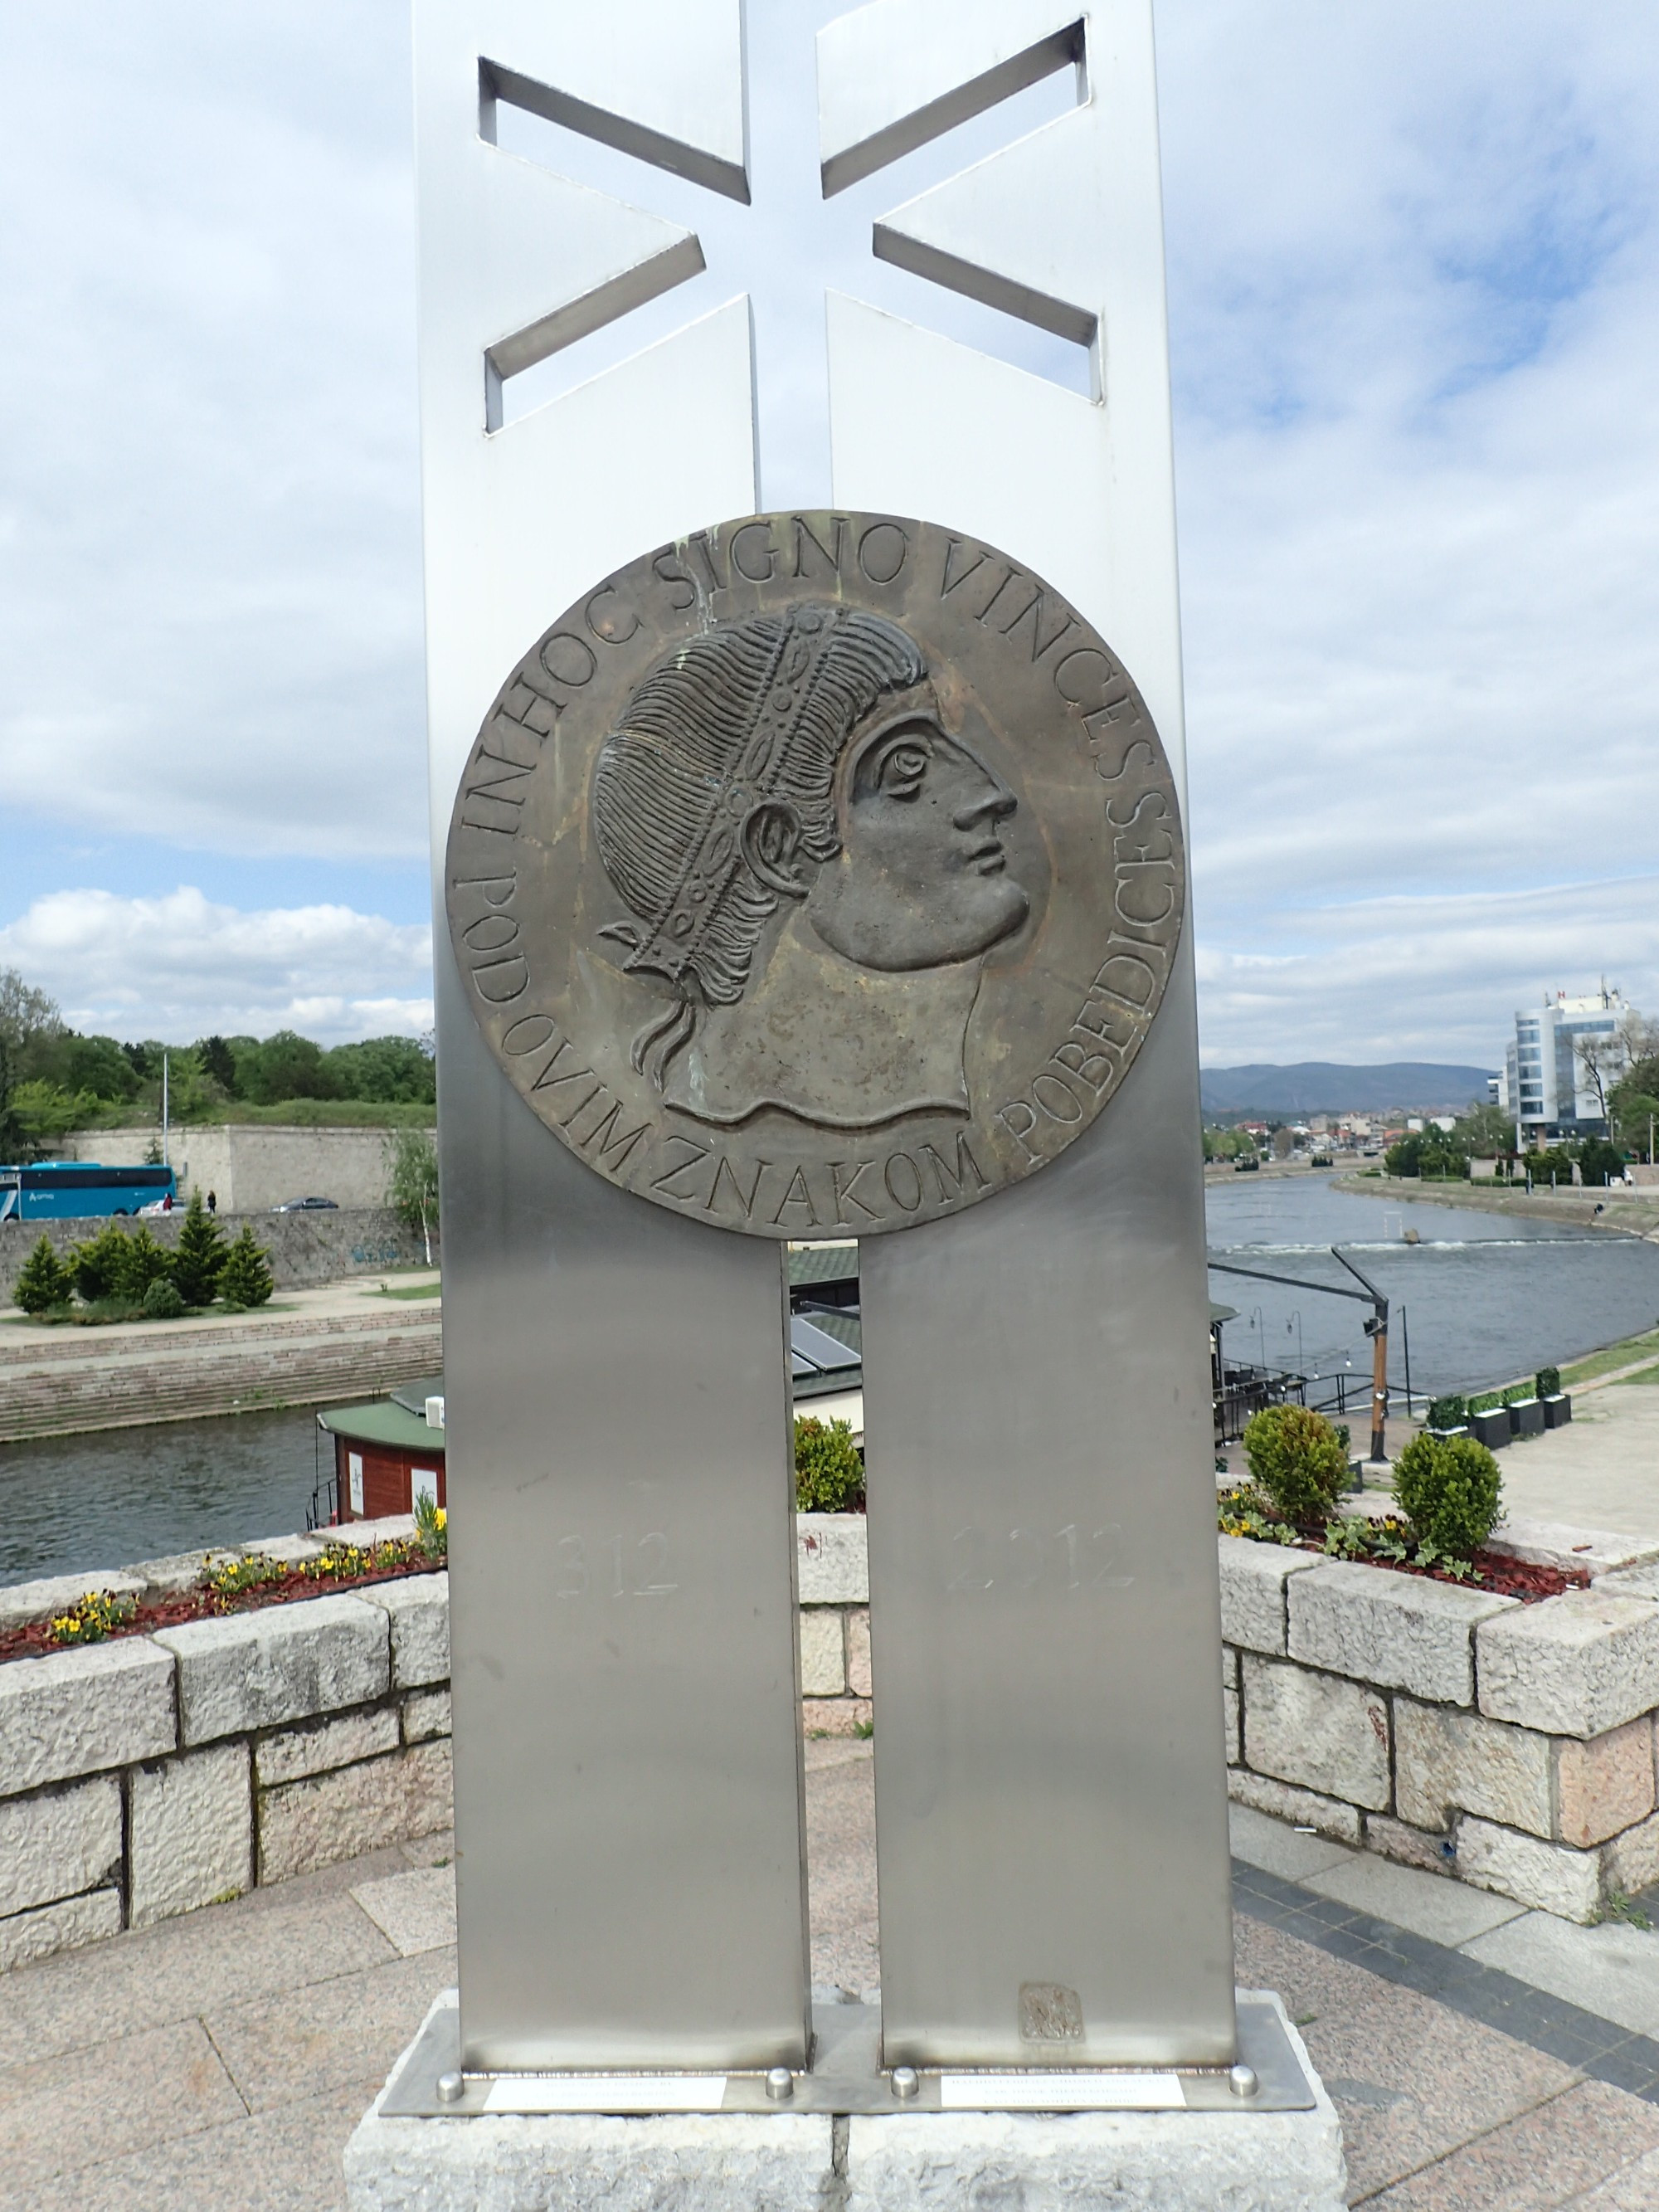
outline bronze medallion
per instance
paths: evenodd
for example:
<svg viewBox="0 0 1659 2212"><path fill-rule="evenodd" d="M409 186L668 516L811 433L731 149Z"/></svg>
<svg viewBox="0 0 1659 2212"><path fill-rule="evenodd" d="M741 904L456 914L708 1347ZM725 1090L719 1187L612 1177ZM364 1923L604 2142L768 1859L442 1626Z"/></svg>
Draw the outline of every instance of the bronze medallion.
<svg viewBox="0 0 1659 2212"><path fill-rule="evenodd" d="M453 945L476 1014L498 1062L532 1110L593 1170L640 1196L723 1228L783 1238L882 1233L957 1211L1042 1166L1091 1124L1121 1080L1158 1009L1183 923L1184 861L1176 792L1159 737L1130 677L1105 641L1046 584L982 543L923 521L868 514L807 512L756 516L703 530L620 568L557 620L507 678L468 757L447 848L447 903Z"/></svg>

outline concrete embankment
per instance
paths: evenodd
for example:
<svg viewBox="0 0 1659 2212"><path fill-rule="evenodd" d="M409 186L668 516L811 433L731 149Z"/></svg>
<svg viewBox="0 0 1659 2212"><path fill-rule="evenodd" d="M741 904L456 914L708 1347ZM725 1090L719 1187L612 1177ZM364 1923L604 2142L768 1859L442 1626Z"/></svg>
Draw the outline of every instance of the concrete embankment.
<svg viewBox="0 0 1659 2212"><path fill-rule="evenodd" d="M1338 1176L1332 1188L1361 1197L1431 1203L1555 1221L1659 1239L1659 1189L1614 1190L1577 1188L1568 1190L1525 1192L1490 1182L1461 1182L1356 1174Z"/></svg>
<svg viewBox="0 0 1659 2212"><path fill-rule="evenodd" d="M0 1335L0 1442L156 1423L268 1407L374 1396L441 1369L442 1327L438 1303L366 1306L365 1295L354 1286L345 1294L300 1294L292 1303L307 1310L264 1316L249 1314L198 1323L141 1323L114 1328L48 1330L12 1323Z"/></svg>

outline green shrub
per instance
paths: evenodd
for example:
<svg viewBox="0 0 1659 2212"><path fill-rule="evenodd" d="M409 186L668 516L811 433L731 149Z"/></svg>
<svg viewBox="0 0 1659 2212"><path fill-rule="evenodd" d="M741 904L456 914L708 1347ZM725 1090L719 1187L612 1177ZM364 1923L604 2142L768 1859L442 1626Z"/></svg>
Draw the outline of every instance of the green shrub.
<svg viewBox="0 0 1659 2212"><path fill-rule="evenodd" d="M1470 1437L1440 1439L1425 1435L1414 1439L1401 1454L1394 1468L1393 1492L1418 1542L1449 1559L1467 1562L1486 1541L1502 1514L1502 1477L1494 1455Z"/></svg>
<svg viewBox="0 0 1659 2212"><path fill-rule="evenodd" d="M226 1252L218 1280L219 1295L228 1305L248 1308L261 1306L270 1298L274 1285L266 1249L257 1243L250 1225L246 1224Z"/></svg>
<svg viewBox="0 0 1659 2212"><path fill-rule="evenodd" d="M1559 1395L1561 1389L1560 1373L1558 1367L1550 1364L1538 1370L1534 1379L1534 1385L1537 1395L1541 1399Z"/></svg>
<svg viewBox="0 0 1659 2212"><path fill-rule="evenodd" d="M171 1279L173 1255L154 1237L147 1224L142 1222L135 1232L123 1238L124 1249L116 1255L113 1269L112 1294L143 1304L153 1285Z"/></svg>
<svg viewBox="0 0 1659 2212"><path fill-rule="evenodd" d="M794 1423L794 1453L798 1509L804 1511L839 1513L854 1504L864 1488L865 1473L862 1460L853 1441L850 1422L842 1419L827 1424L811 1417L798 1417Z"/></svg>
<svg viewBox="0 0 1659 2212"><path fill-rule="evenodd" d="M1502 1391L1489 1391L1471 1397L1468 1401L1468 1412L1471 1416L1503 1410L1506 1401Z"/></svg>
<svg viewBox="0 0 1659 2212"><path fill-rule="evenodd" d="M164 1276L152 1280L144 1291L142 1300L142 1310L145 1317L150 1319L171 1320L181 1317L186 1311L185 1304L177 1287L170 1279Z"/></svg>
<svg viewBox="0 0 1659 2212"><path fill-rule="evenodd" d="M33 1316L69 1303L74 1284L70 1272L59 1259L48 1237L42 1233L19 1273L14 1294L15 1303L23 1312Z"/></svg>
<svg viewBox="0 0 1659 2212"><path fill-rule="evenodd" d="M112 1220L95 1237L72 1246L68 1261L77 1292L88 1304L120 1295L129 1242L125 1233Z"/></svg>
<svg viewBox="0 0 1659 2212"><path fill-rule="evenodd" d="M1467 1422L1469 1408L1466 1397L1457 1394L1447 1394L1433 1400L1428 1410L1427 1425L1431 1430L1448 1430L1463 1425Z"/></svg>
<svg viewBox="0 0 1659 2212"><path fill-rule="evenodd" d="M1507 1387L1501 1394L1501 1402L1505 1408L1519 1404L1531 1401L1535 1395L1535 1386L1532 1382Z"/></svg>
<svg viewBox="0 0 1659 2212"><path fill-rule="evenodd" d="M1266 1408L1253 1417L1244 1429L1243 1440L1252 1477L1287 1522L1298 1522L1324 1519L1334 1504L1347 1480L1348 1468L1343 1448L1330 1424L1320 1414L1301 1406L1285 1404Z"/></svg>
<svg viewBox="0 0 1659 2212"><path fill-rule="evenodd" d="M216 1297L225 1259L223 1233L214 1217L207 1212L198 1189L192 1192L176 1247L171 1256L172 1278L185 1304L205 1307Z"/></svg>

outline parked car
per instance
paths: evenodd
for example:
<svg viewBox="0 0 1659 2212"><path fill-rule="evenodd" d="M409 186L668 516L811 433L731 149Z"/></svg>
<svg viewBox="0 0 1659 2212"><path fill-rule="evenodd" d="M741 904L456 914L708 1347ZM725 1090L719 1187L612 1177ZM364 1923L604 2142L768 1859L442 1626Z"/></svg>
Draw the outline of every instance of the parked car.
<svg viewBox="0 0 1659 2212"><path fill-rule="evenodd" d="M337 1202L328 1197L309 1196L283 1203L270 1208L273 1212L285 1212L305 1210L338 1210Z"/></svg>

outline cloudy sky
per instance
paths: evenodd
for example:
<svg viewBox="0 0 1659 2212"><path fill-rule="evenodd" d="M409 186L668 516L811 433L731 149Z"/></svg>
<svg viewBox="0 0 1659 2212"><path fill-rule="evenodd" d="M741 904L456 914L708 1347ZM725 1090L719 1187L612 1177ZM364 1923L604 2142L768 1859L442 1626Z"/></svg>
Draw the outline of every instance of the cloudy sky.
<svg viewBox="0 0 1659 2212"><path fill-rule="evenodd" d="M1431 1057L1492 1063L1516 1003L1607 977L1659 1012L1659 10L1643 0L1158 0L1204 1057L1210 1060ZM8 3L0 21L0 952L86 1026L170 1038L294 1024L328 1040L428 1023L407 32L402 0ZM1023 360L1026 333L985 339Z"/></svg>

